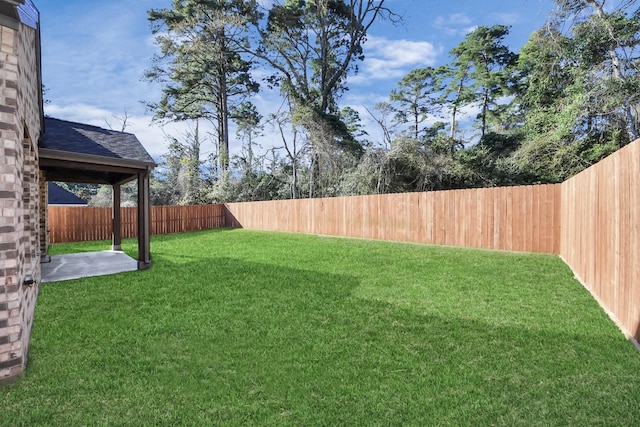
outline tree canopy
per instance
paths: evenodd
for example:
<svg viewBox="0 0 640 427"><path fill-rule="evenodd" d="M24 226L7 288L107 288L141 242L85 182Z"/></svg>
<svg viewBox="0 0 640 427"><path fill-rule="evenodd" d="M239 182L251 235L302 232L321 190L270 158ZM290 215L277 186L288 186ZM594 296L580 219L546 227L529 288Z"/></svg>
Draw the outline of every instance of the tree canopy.
<svg viewBox="0 0 640 427"><path fill-rule="evenodd" d="M505 42L511 28L502 25L480 26L468 32L449 53L448 63L409 70L384 101L371 99L371 105L344 105L341 98L366 57L364 48L369 32L381 19L397 20L390 3L383 0L282 0L263 7L256 1L222 0L174 0L171 9L150 9L149 16L160 52L146 76L164 85L161 100L148 102L158 120L211 120L217 127L215 157L201 160L197 145L206 138L195 131L172 139L162 171L153 182L159 194L174 192L157 200L203 202L327 196L559 182L585 168L638 137L640 10L635 0L605 2L601 0L555 0L557 9L543 26L531 34L525 46L515 53ZM278 112L262 112L252 102L263 89L277 92L283 101ZM256 137L270 131L275 136L269 147L258 147ZM364 126L364 118L379 126L379 134ZM236 154L230 156L229 141L236 145Z"/></svg>

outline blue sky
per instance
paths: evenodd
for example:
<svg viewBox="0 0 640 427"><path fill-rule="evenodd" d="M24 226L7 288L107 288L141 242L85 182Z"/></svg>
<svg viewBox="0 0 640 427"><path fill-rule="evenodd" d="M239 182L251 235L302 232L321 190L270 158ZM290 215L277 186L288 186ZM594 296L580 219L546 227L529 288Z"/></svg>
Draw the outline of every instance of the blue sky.
<svg viewBox="0 0 640 427"><path fill-rule="evenodd" d="M118 118L127 112L130 125L126 130L135 134L155 159L166 151L165 133L177 136L188 128L185 123L162 127L151 123L150 114L146 112L142 101L158 101L161 87L142 80L144 70L150 67L152 57L156 50L146 16L148 9L170 7L172 0L34 0L41 14L43 80L47 90L46 98L51 102L44 109L52 117L107 127L119 128ZM377 127L370 124L364 106L372 109L377 102L384 101L400 79L414 68L447 63L449 50L463 40L466 33L479 25L510 24L511 32L506 42L516 52L525 44L529 34L540 27L554 7L552 0L387 0L386 4L404 18L403 26L395 26L388 22L381 22L372 28L365 50L366 59L360 66L360 73L348 79L349 90L341 100L341 106L349 105L359 111L372 139L379 138ZM254 101L264 115L274 111L279 103L274 93L265 92L257 95ZM261 141L263 149L280 144L274 132L268 126ZM231 151L236 152L240 148L232 144Z"/></svg>

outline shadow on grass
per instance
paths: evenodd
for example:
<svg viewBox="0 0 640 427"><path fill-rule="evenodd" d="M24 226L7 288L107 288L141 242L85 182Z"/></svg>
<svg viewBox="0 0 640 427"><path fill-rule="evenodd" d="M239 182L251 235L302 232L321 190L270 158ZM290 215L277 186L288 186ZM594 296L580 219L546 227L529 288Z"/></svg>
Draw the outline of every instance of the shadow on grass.
<svg viewBox="0 0 640 427"><path fill-rule="evenodd" d="M355 297L360 281L349 274L330 274L221 257L183 255L178 262L159 251L152 270L135 273L135 283L108 277L45 286L38 302L28 374L20 382L1 391L4 398L3 418L9 424L83 424L371 425L640 425L640 359L618 335L585 337L522 327L490 324L479 320L420 314L394 304Z"/></svg>

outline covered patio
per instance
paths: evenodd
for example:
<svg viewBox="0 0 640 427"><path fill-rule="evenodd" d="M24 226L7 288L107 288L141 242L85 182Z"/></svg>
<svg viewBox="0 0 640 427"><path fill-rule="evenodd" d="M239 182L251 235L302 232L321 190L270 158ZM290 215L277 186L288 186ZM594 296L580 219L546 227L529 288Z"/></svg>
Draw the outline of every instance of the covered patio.
<svg viewBox="0 0 640 427"><path fill-rule="evenodd" d="M39 142L39 163L43 179L49 181L102 184L110 185L113 190L112 215L112 250L74 256L48 256L48 227L45 223L42 250L43 257L42 268L43 281L52 281L52 277L61 277L61 271L75 272L72 276L87 277L101 271L105 273L145 269L151 267L150 238L150 173L155 163L134 134L111 130L89 125L51 118L44 118L45 131ZM138 259L134 260L121 252L121 186L126 183L137 179L138 241ZM46 209L46 203L42 203L42 209ZM47 218L45 210L43 217ZM134 261L133 265L128 260Z"/></svg>

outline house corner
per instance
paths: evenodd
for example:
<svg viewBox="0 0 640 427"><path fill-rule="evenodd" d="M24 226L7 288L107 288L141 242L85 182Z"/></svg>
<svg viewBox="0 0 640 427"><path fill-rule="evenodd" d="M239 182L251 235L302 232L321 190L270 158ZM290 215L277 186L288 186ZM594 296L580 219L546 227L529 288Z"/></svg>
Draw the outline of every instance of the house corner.
<svg viewBox="0 0 640 427"><path fill-rule="evenodd" d="M40 56L39 23L32 13L24 15L26 9L37 14L37 10L30 0L24 0L20 2L0 0L0 120L0 382L11 380L23 372L26 366L29 344L40 280L40 183L43 178L40 173L37 142L42 132L42 87L40 69Z"/></svg>

